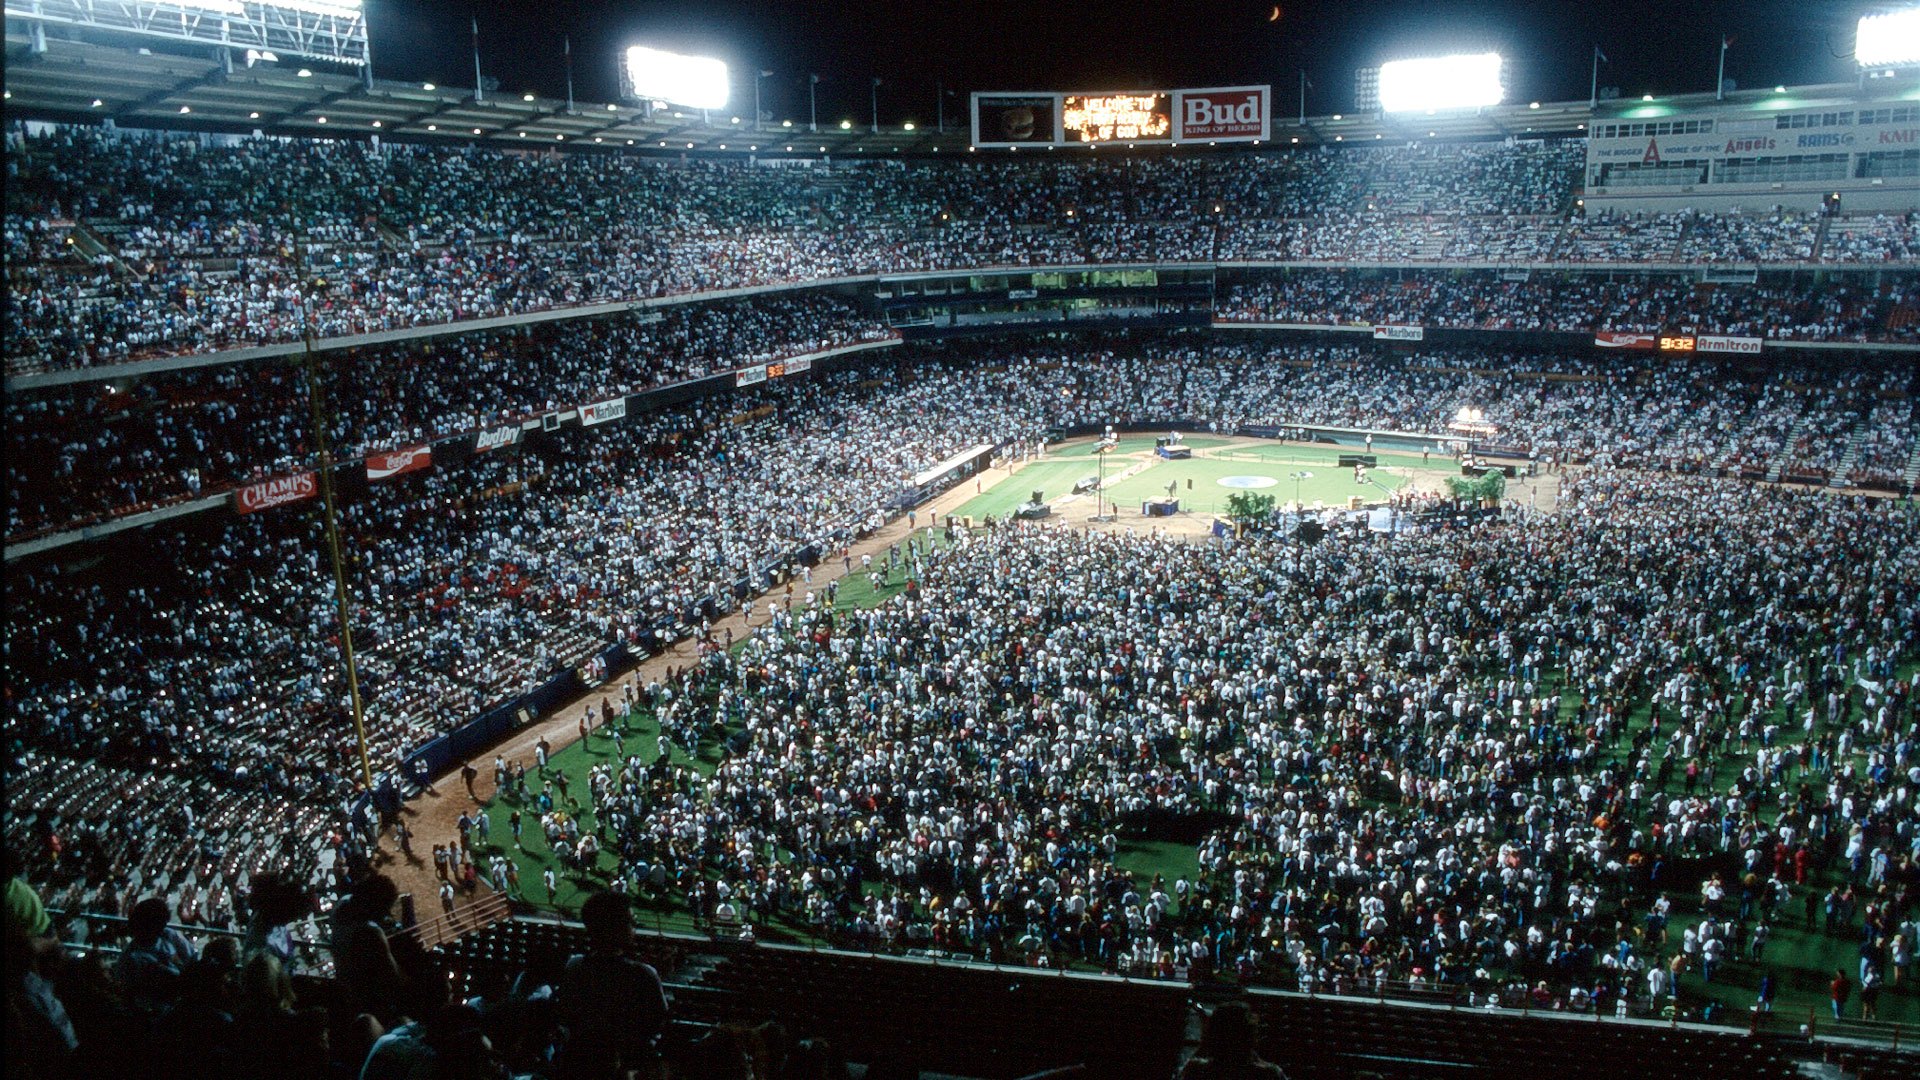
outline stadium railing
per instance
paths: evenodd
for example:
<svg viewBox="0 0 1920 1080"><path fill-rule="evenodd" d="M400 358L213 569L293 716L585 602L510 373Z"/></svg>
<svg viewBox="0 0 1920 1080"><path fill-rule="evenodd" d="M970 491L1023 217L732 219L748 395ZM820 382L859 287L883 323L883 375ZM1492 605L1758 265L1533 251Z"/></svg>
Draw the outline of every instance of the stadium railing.
<svg viewBox="0 0 1920 1080"><path fill-rule="evenodd" d="M82 923L86 929L86 939L77 941L62 939L62 947L77 954L97 953L116 957L125 951L121 945L106 942L123 939L128 918L108 914L47 908L47 913L58 924ZM309 918L296 924L307 936L295 931L291 936L295 963L289 975L328 977L333 973L332 946L323 936L317 919ZM191 924L168 923L166 927L192 939L227 938L242 942L246 936L245 931ZM110 931L99 940L95 940L95 926L119 929Z"/></svg>

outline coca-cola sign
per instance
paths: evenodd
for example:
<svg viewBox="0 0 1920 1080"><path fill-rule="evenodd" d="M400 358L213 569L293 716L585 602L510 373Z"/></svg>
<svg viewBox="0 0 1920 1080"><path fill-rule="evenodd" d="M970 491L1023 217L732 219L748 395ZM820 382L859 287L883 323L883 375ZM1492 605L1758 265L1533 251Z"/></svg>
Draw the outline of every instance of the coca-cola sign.
<svg viewBox="0 0 1920 1080"><path fill-rule="evenodd" d="M1175 114L1177 119L1176 140L1252 141L1268 139L1270 119L1270 86L1245 86L1241 87L1184 90L1176 92Z"/></svg>
<svg viewBox="0 0 1920 1080"><path fill-rule="evenodd" d="M476 437L475 452L478 453L516 444L521 439L522 429L517 423L480 431Z"/></svg>
<svg viewBox="0 0 1920 1080"><path fill-rule="evenodd" d="M431 463L431 449L427 446L420 446L390 453L371 455L366 462L368 481L376 481L427 468Z"/></svg>
<svg viewBox="0 0 1920 1080"><path fill-rule="evenodd" d="M1600 348L1645 350L1652 351L1655 347L1655 335L1642 333L1598 331L1595 335L1594 344Z"/></svg>
<svg viewBox="0 0 1920 1080"><path fill-rule="evenodd" d="M246 514L312 498L317 492L316 473L309 471L260 482L238 489L233 496L237 513Z"/></svg>

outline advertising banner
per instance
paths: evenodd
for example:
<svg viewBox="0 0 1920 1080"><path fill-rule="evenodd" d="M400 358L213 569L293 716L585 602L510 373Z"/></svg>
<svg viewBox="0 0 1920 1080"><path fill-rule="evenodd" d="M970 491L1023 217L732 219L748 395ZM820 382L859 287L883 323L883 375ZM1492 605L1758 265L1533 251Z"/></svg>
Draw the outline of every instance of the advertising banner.
<svg viewBox="0 0 1920 1080"><path fill-rule="evenodd" d="M809 371L812 365L812 356L787 360L785 364L785 374L791 375Z"/></svg>
<svg viewBox="0 0 1920 1080"><path fill-rule="evenodd" d="M1655 334L1615 332L1596 332L1594 342L1596 346L1604 348L1643 350L1652 351L1655 347Z"/></svg>
<svg viewBox="0 0 1920 1080"><path fill-rule="evenodd" d="M620 398L602 402L580 406L579 410L582 426L592 426L612 420L624 418L626 414L626 398Z"/></svg>
<svg viewBox="0 0 1920 1080"><path fill-rule="evenodd" d="M476 453L485 452L497 448L516 445L522 437L522 429L518 423L480 431L477 435L474 449Z"/></svg>
<svg viewBox="0 0 1920 1080"><path fill-rule="evenodd" d="M1263 141L1270 135L1270 86L1253 86L1181 90L1175 92L1176 141L1202 140L1224 142Z"/></svg>
<svg viewBox="0 0 1920 1080"><path fill-rule="evenodd" d="M390 453L372 455L366 459L367 478L370 482L388 479L402 474L425 469L431 465L431 448L425 445Z"/></svg>
<svg viewBox="0 0 1920 1080"><path fill-rule="evenodd" d="M1001 92L972 94L973 144L980 147L1079 146L1102 143L1255 142L1270 138L1272 117L1270 85L1100 92Z"/></svg>
<svg viewBox="0 0 1920 1080"><path fill-rule="evenodd" d="M1042 93L976 93L972 96L973 114L973 144L981 146L1049 145L1059 141L1059 95Z"/></svg>
<svg viewBox="0 0 1920 1080"><path fill-rule="evenodd" d="M315 472L308 471L246 486L235 491L234 500L236 511L242 514L250 513L311 498L318 492Z"/></svg>
<svg viewBox="0 0 1920 1080"><path fill-rule="evenodd" d="M1702 335L1697 337L1695 351L1702 353L1726 353L1750 355L1759 355L1762 350L1762 338Z"/></svg>
<svg viewBox="0 0 1920 1080"><path fill-rule="evenodd" d="M765 364L737 370L735 374L735 388L754 385L765 382L768 377L768 368Z"/></svg>
<svg viewBox="0 0 1920 1080"><path fill-rule="evenodd" d="M1377 325L1372 328L1372 336L1374 340L1413 342L1424 341L1424 327L1415 325Z"/></svg>

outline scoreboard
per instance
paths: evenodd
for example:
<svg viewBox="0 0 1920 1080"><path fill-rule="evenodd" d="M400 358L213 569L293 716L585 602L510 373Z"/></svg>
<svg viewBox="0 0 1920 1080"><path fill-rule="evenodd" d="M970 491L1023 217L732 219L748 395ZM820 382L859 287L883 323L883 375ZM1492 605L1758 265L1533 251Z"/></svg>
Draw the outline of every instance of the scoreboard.
<svg viewBox="0 0 1920 1080"><path fill-rule="evenodd" d="M1172 100L1170 93L1090 94L1064 94L1062 112L1065 141L1077 143L1116 142L1170 142L1173 136Z"/></svg>
<svg viewBox="0 0 1920 1080"><path fill-rule="evenodd" d="M976 147L1087 146L1109 143L1124 145L1238 142L1260 142L1270 137L1270 86L1245 86L1161 91L1085 92L1058 93L1034 92L973 93L972 97L973 143Z"/></svg>

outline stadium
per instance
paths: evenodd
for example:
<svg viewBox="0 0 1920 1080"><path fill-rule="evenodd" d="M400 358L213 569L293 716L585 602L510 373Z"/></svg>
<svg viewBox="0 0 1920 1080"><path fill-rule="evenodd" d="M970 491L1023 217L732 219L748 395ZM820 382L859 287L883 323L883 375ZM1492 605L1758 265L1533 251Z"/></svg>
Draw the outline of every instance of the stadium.
<svg viewBox="0 0 1920 1080"><path fill-rule="evenodd" d="M1920 1075L1913 952L1920 935L1920 8L1862 3L1739 13L1694 57L1616 12L1579 25L1518 5L1473 48L1412 44L1327 6L1209 3L1184 45L1159 4L1107 13L1141 32L1104 50L1046 5L820 5L746 46L716 30L732 7L647 19L572 1L445 10L413 0L7 0L5 222L7 1075L11 1077L1178 1078L1901 1077Z"/></svg>

